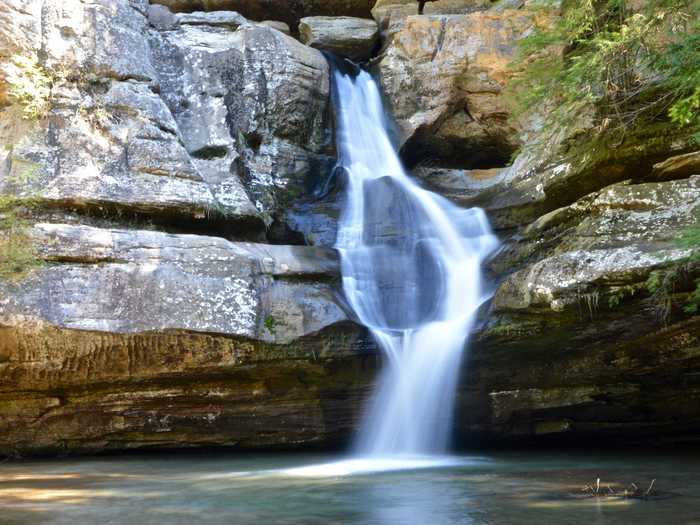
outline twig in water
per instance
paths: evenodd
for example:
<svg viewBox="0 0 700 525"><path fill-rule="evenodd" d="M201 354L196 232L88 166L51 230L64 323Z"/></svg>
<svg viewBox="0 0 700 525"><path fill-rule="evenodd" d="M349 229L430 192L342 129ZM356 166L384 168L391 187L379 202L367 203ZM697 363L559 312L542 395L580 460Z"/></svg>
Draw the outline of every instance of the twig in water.
<svg viewBox="0 0 700 525"><path fill-rule="evenodd" d="M655 479L653 479L650 485L645 494L645 497L648 497L650 494L653 488L655 481Z"/></svg>

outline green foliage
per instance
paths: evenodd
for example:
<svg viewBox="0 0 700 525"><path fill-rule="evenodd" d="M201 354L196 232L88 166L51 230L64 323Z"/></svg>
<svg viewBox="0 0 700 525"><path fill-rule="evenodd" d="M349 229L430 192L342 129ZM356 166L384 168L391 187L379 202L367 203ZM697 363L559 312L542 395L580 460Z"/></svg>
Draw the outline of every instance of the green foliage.
<svg viewBox="0 0 700 525"><path fill-rule="evenodd" d="M596 107L596 124L602 128L624 129L633 125L642 117L656 117L668 111L671 119L680 125L698 125L698 105L700 97L700 25L697 20L700 13L697 0L647 0L641 8L632 9L627 0L584 0L565 4L564 14L551 24L540 23L533 33L520 41L518 54L513 64L515 75L507 90L513 111L516 117L547 101L547 118L559 123L587 107Z"/></svg>
<svg viewBox="0 0 700 525"><path fill-rule="evenodd" d="M9 87L8 92L10 96L23 107L23 117L28 120L37 120L43 118L49 110L49 100L52 86L55 80L37 61L25 56L17 55L10 58L8 62L8 81Z"/></svg>
<svg viewBox="0 0 700 525"><path fill-rule="evenodd" d="M651 272L646 282L646 288L655 300L661 319L666 320L672 308L671 295L680 287L687 289L692 269L700 260L700 226L694 225L684 231L677 243L681 247L691 249L690 255L681 263L665 269ZM700 278L693 280L691 286L695 287L690 293L683 308L686 313L693 315L700 311Z"/></svg>
<svg viewBox="0 0 700 525"><path fill-rule="evenodd" d="M13 197L2 195L0 199L0 279L18 279L24 276L30 270L39 266L40 262L35 249L27 233L27 224L20 214L32 204Z"/></svg>
<svg viewBox="0 0 700 525"><path fill-rule="evenodd" d="M608 305L610 309L615 308L627 298L635 295L638 288L633 285L626 285L614 289L608 297Z"/></svg>
<svg viewBox="0 0 700 525"><path fill-rule="evenodd" d="M669 46L668 52L661 56L657 64L657 68L668 72L665 84L666 88L676 93L685 94L675 100L669 109L669 115L672 121L680 126L689 126L696 127L700 126L700 23L697 19L698 14L696 9L696 20L692 29L680 39ZM696 142L700 143L700 133L695 135Z"/></svg>
<svg viewBox="0 0 700 525"><path fill-rule="evenodd" d="M274 336L276 332L277 322L271 314L266 316L263 323L265 327L272 336Z"/></svg>
<svg viewBox="0 0 700 525"><path fill-rule="evenodd" d="M39 267L42 263L28 234L29 225L24 216L37 204L35 199L7 194L0 194L0 279L6 279L15 280L20 279L33 269ZM21 170L9 181L11 185L22 185L27 183L37 175L38 166L30 165Z"/></svg>
<svg viewBox="0 0 700 525"><path fill-rule="evenodd" d="M666 324L671 313L673 304L672 299L672 294L674 293L682 271L682 266L675 266L669 269L652 271L646 282L646 287L656 305L656 309L659 319Z"/></svg>
<svg viewBox="0 0 700 525"><path fill-rule="evenodd" d="M687 247L693 249L689 258L690 262L696 262L700 261L700 226L697 225L685 230L679 242L682 247ZM695 288L688 298L683 311L690 314L697 314L700 310L700 277L694 281ZM698 214L698 220L700 223L700 214Z"/></svg>

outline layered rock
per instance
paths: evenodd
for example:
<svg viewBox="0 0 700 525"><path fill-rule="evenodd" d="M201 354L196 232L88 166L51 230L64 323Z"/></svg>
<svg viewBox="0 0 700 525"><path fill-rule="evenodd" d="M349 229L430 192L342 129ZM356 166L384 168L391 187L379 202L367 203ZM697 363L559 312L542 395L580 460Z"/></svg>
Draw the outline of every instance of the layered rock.
<svg viewBox="0 0 700 525"><path fill-rule="evenodd" d="M315 48L357 61L365 61L371 57L379 42L379 31L376 23L372 20L349 17L306 17L301 20L299 27L300 38L303 43Z"/></svg>
<svg viewBox="0 0 700 525"><path fill-rule="evenodd" d="M0 283L0 453L7 454L220 444L266 447L334 444L349 434L375 368L361 366L365 355L374 352L361 329L352 323L340 298L335 253L313 248L246 243L243 239L265 240L267 228L319 174L315 167L330 164L331 138L326 125L329 86L327 65L321 53L264 24L254 24L234 12L178 13L139 0L81 2L0 3L0 15L13 21L0 29L0 51L10 74L0 77L5 96L0 103L0 193L25 200L30 206L15 211L26 228L21 237L37 254L32 269ZM238 240L203 236L202 231Z"/></svg>
<svg viewBox="0 0 700 525"><path fill-rule="evenodd" d="M484 309L482 323L475 336L462 383L458 424L462 440L479 440L585 442L593 436L603 436L610 442L634 442L694 440L700 427L700 414L693 403L698 390L693 379L700 365L699 318L684 311L700 272L691 247L678 242L692 228L697 228L699 211L697 148L690 131L660 119L641 122L621 135L595 126L588 113L572 116L564 125L546 119L547 108L538 108L516 125L511 123L502 90L509 80L509 62L517 39L542 21L526 9L510 12L503 3L490 9L470 3L478 11L452 16L412 16L415 5L393 11L390 20L382 17L383 2L378 2L374 14L387 26L387 42L377 67L385 92L396 113L405 159L418 165L412 172L428 187L462 206L483 206L503 239L503 247L486 269L496 289L492 303ZM484 130L482 118L468 119L453 108L481 102L482 93L487 93L486 107L498 109L490 118L511 128ZM466 27L477 26L453 41L459 53L450 53L450 26ZM520 142L522 148L512 162L504 158ZM426 12L439 7L437 2L426 4ZM479 71L474 62L486 58Z"/></svg>
<svg viewBox="0 0 700 525"><path fill-rule="evenodd" d="M334 253L315 248L233 243L219 238L134 230L115 230L47 223L35 225L32 234L45 264L21 282L3 282L0 286L0 452L7 453L31 451L88 450L112 447L185 446L208 443L274 446L327 442L343 438L355 420L359 397L373 376L357 368L357 353L367 346L351 323L337 297L338 262ZM343 369L333 372L336 363L343 363ZM348 382L357 384L343 391Z"/></svg>
<svg viewBox="0 0 700 525"><path fill-rule="evenodd" d="M200 164L183 145L185 138L171 112L157 91L163 88L153 65L147 36L148 26L144 12L124 1L77 4L69 10L48 2L42 10L45 26L34 49L19 57L17 76L13 82L29 92L28 96L1 110L0 140L4 145L0 158L0 187L3 191L33 198L54 207L125 214L137 213L161 221L198 221L225 216L247 229L262 227L260 215L241 186L238 174L225 165L214 171ZM21 118L28 107L38 110L31 121ZM104 34L104 39L94 39L94 34ZM51 87L42 92L44 81Z"/></svg>
<svg viewBox="0 0 700 525"><path fill-rule="evenodd" d="M293 24L308 14L367 15L357 2L285 4L187 0L168 2L179 14L141 0L78 3L4 0L0 10L0 191L31 199L26 235L40 261L19 279L0 281L0 454L211 445L282 447L339 444L351 434L378 367L375 349L351 319L340 295L336 254L327 249L245 242L249 238L332 246L341 202L338 185L330 181L322 198L311 193L334 163L328 120L328 69L320 52L249 18L282 18ZM426 186L462 205L485 207L504 244L486 269L496 291L475 335L461 386L457 426L464 439L588 440L599 435L610 441L690 440L700 431L697 376L700 361L699 318L683 311L700 271L678 239L697 222L700 194L697 146L686 131L659 119L628 130L623 139L590 139L600 131L583 117L556 129L537 116L513 125L503 95L516 40L539 22L523 2L436 1L426 4L426 16L415 16L416 3L381 0L374 11L387 30L384 50L375 65L396 119L405 157ZM17 98L17 84L28 79L34 95ZM522 144L522 150L510 164L511 153Z"/></svg>
<svg viewBox="0 0 700 525"><path fill-rule="evenodd" d="M411 0L377 0L372 10L372 14L382 28L388 28L390 25L399 23L409 16L418 14L418 2ZM493 7L493 0L432 0L425 4L423 13L426 15L446 15L465 14ZM520 7L522 2L515 3L501 0L498 4L508 4L508 7Z"/></svg>
<svg viewBox="0 0 700 525"><path fill-rule="evenodd" d="M220 238L195 235L173 235L155 231L102 229L94 227L42 223L35 225L31 236L47 264L19 283L3 283L3 296L8 298L1 307L2 324L11 325L13 319L22 319L21 323L46 324L59 328L119 333L184 330L252 338L275 343L286 343L348 319L336 299L333 283L339 274L335 253L316 248L240 243L232 243Z"/></svg>
<svg viewBox="0 0 700 525"><path fill-rule="evenodd" d="M19 191L9 183L31 172L32 185L22 185L22 191L57 206L90 209L128 209L155 218L179 216L184 220L222 217L238 220L244 229L253 229L256 221L270 224L295 195L306 191L310 180L329 169L331 142L326 123L328 112L328 69L322 54L269 27L252 24L236 13L217 12L170 15L167 11L150 10L150 20L157 29L149 31L144 13L125 2L102 2L60 12L49 4L44 7L46 28L25 57L33 70L19 72L21 81L32 82L37 74L51 85L43 100L22 101L46 106L35 123L20 119L18 104L5 107L0 134L3 144L1 181L6 192ZM93 45L87 38L98 31L115 35ZM79 148L79 154L64 155L71 145ZM39 64L39 49L51 48Z"/></svg>
<svg viewBox="0 0 700 525"><path fill-rule="evenodd" d="M689 229L698 227L700 219L700 175L665 182L617 184L588 195L572 204L543 215L506 242L502 251L488 266L493 275L507 275L497 287L488 318L479 331L465 384L463 431L473 438L486 436L513 439L549 439L582 441L594 435L614 441L660 442L694 440L700 425L700 417L693 400L699 390L694 378L700 365L700 317L683 312L700 272L700 265L691 256L694 248L678 242ZM678 159L669 159L659 166L686 165Z"/></svg>

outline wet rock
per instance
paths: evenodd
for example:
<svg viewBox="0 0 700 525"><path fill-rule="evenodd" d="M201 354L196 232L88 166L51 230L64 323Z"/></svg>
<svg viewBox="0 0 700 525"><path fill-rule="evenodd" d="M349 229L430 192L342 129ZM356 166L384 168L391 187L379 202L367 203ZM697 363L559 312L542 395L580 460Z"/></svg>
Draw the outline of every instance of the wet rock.
<svg viewBox="0 0 700 525"><path fill-rule="evenodd" d="M379 34L377 24L372 20L349 17L307 17L300 20L299 31L301 41L307 45L323 51L327 51L354 61L364 61L370 58L379 42Z"/></svg>

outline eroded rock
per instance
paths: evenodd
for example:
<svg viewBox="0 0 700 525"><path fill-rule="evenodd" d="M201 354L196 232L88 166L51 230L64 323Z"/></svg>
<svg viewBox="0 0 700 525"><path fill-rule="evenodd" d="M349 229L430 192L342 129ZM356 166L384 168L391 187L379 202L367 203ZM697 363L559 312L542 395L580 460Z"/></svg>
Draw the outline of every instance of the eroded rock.
<svg viewBox="0 0 700 525"><path fill-rule="evenodd" d="M0 283L0 453L19 453L103 450L107 448L170 447L223 444L253 447L327 444L345 439L354 425L375 370L360 365L359 356L373 351L362 332L350 322L337 297L338 262L334 252L317 248L234 243L219 238L135 230L112 230L42 222L31 231L46 263L23 281Z"/></svg>
<svg viewBox="0 0 700 525"><path fill-rule="evenodd" d="M46 78L52 88L43 92L35 85L33 95L1 110L0 142L4 145L0 154L0 191L37 199L52 207L110 214L139 214L164 222L172 221L197 223L224 216L245 225L246 229L260 229L263 221L229 165L217 171L193 158L183 144L185 138L171 112L157 92L161 86L151 59L145 2L114 2L75 3L67 7L59 2L45 2L40 12L43 25L38 48L24 50L23 79ZM27 105L36 106L36 114L26 121ZM188 22L197 22L193 13ZM95 39L94 34L102 34L104 38Z"/></svg>
<svg viewBox="0 0 700 525"><path fill-rule="evenodd" d="M501 92L509 75L508 65L514 53L516 40L533 26L533 19L526 11L506 10L501 12L479 12L458 16L410 16L391 34L376 66L381 85L387 97L398 125L399 137L405 158L412 164L425 157L444 167L492 167L506 164L511 153L519 143L518 131L508 119L509 112Z"/></svg>
<svg viewBox="0 0 700 525"><path fill-rule="evenodd" d="M318 248L232 243L219 238L193 235L172 235L150 231L104 230L90 227L54 224L37 224L32 235L44 259L50 263L19 284L3 283L2 325L13 326L16 319L61 328L117 333L182 330L253 338L271 342L286 343L348 319L334 298L333 280L337 278L338 270L335 253ZM318 283L301 282L314 276ZM264 322L272 315L273 321Z"/></svg>
<svg viewBox="0 0 700 525"><path fill-rule="evenodd" d="M585 331L592 334L594 324L602 336L603 330L600 325L616 330L616 340L625 339L620 326L613 323L618 308L623 309L626 302L635 302L651 295L646 283L651 272L670 268L674 271L689 260L693 248L679 245L678 240L685 230L697 224L700 205L700 177L694 176L688 179L659 183L613 185L564 208L546 214L523 230L519 240L507 244L504 250L491 262L491 270L498 274L513 272L500 283L493 300L493 331L498 333L500 321L510 326L517 325L520 318L525 326L536 318L539 324L535 333L543 333L542 338L547 339L548 326L554 331L564 326L575 325L590 315L590 322ZM688 273L673 289L680 306L692 287L692 274L697 271L692 262L683 271ZM637 325L630 321L624 328L627 337L639 336ZM640 306L639 316L649 312ZM574 344L574 338L569 338L566 344Z"/></svg>
<svg viewBox="0 0 700 525"><path fill-rule="evenodd" d="M196 161L203 175L208 174L215 194L222 200L241 201L246 191L269 224L276 213L307 187L314 170L323 170L328 162L324 155L330 148L330 134L327 128L329 85L327 63L320 53L275 30L261 25L246 24L235 27L237 17L227 14L235 25L222 25L222 13L177 14L180 24L177 31L151 33L151 43L162 87L161 93L182 130L184 145ZM245 192L238 182L240 178L245 184Z"/></svg>

